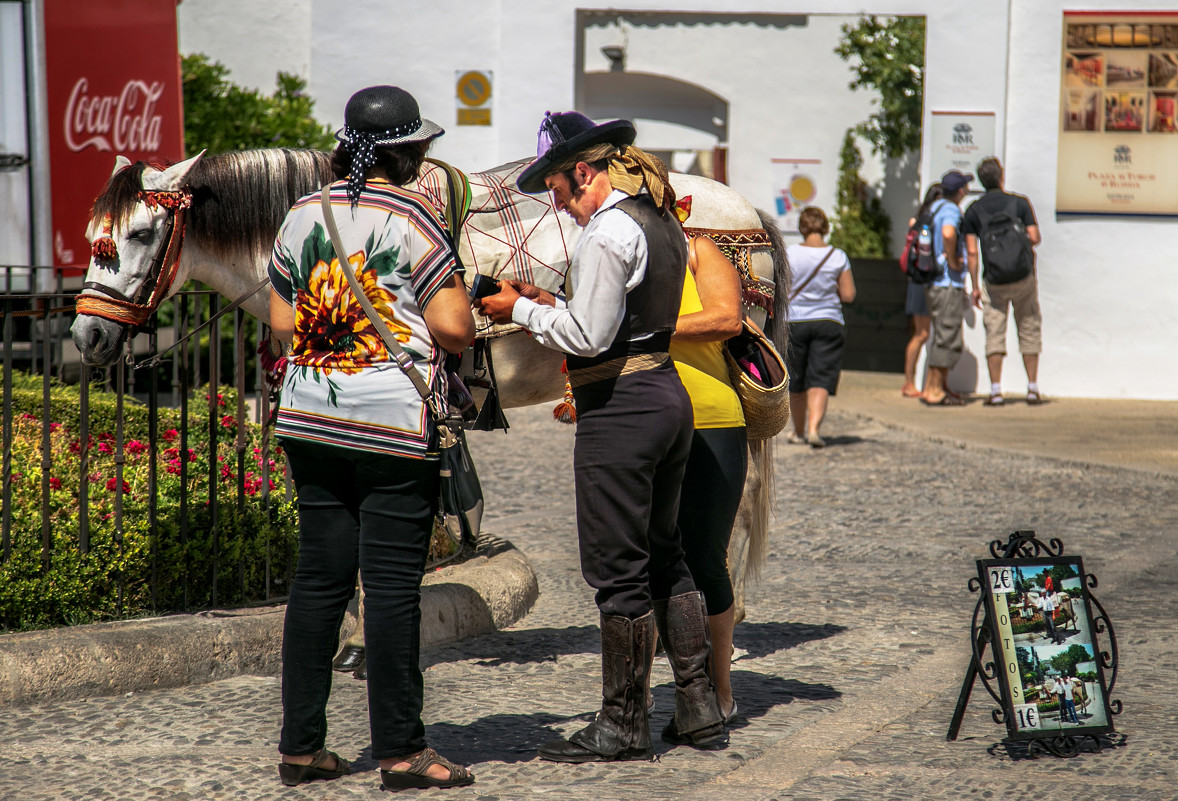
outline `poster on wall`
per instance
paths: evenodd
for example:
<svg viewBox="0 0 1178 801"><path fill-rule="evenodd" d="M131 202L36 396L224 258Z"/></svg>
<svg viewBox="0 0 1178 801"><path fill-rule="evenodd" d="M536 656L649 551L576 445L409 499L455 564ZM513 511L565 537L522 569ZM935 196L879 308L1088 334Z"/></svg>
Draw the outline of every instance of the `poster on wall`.
<svg viewBox="0 0 1178 801"><path fill-rule="evenodd" d="M79 3L68 0L46 0L44 6L53 256L57 267L79 273L90 260L90 245L85 236L91 203L110 177L117 155L155 163L176 162L184 157L181 74L177 48L177 22L175 4L147 0L123 0L117 4ZM128 58L127 41L135 41L135 58Z"/></svg>
<svg viewBox="0 0 1178 801"><path fill-rule="evenodd" d="M1123 14L1088 12L1064 12L1057 192L1058 214L1178 216L1178 187L1167 177L1178 157L1178 12L1150 12Z"/></svg>
<svg viewBox="0 0 1178 801"><path fill-rule="evenodd" d="M789 234L798 234L798 220L800 212L806 205L816 205L819 188L824 185L821 159L801 159L775 158L771 160L772 170L772 183L776 221L782 233Z"/></svg>
<svg viewBox="0 0 1178 801"><path fill-rule="evenodd" d="M930 158L931 180L938 181L947 171L956 170L968 174L976 174L977 164L984 158L995 156L995 140L996 118L994 112L962 112L932 111L930 138L931 148ZM984 190L976 178L967 188L970 193L979 193Z"/></svg>

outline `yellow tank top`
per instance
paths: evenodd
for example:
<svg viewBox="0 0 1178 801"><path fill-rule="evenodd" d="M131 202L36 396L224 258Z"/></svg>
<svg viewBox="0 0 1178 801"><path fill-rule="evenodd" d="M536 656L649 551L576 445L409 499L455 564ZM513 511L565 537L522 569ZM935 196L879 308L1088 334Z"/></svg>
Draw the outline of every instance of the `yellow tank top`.
<svg viewBox="0 0 1178 801"><path fill-rule="evenodd" d="M727 367L722 350L722 342L682 342L673 340L670 346L670 355L692 402L694 414L694 427L698 429L739 427L746 425L739 399L729 381ZM687 267L681 302L680 316L701 311L702 305L691 270Z"/></svg>

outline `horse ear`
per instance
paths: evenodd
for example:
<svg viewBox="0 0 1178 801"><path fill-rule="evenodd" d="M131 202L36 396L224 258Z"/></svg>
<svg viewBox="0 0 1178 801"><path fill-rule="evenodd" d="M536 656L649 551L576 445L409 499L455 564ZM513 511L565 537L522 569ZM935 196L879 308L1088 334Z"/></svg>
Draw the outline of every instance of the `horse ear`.
<svg viewBox="0 0 1178 801"><path fill-rule="evenodd" d="M163 174L163 181L164 189L172 191L179 189L186 175L201 158L206 151L204 149L191 158L168 167Z"/></svg>
<svg viewBox="0 0 1178 801"><path fill-rule="evenodd" d="M117 155L114 167L111 176L112 178L125 168L131 165L132 162L126 157L122 155Z"/></svg>

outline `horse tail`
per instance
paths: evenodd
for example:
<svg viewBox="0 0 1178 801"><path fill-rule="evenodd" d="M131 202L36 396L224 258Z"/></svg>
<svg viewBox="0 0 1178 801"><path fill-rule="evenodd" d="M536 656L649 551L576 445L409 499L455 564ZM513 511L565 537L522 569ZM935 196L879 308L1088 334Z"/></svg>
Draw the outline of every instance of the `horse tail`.
<svg viewBox="0 0 1178 801"><path fill-rule="evenodd" d="M774 485L773 439L762 440L750 440L748 444L750 481L745 484L751 494L747 506L748 554L745 569L745 576L754 581L759 579L761 569L767 560L769 519L775 496Z"/></svg>
<svg viewBox="0 0 1178 801"><path fill-rule="evenodd" d="M792 278L791 270L788 262L784 240L773 216L761 209L756 209L760 223L772 242L774 297L774 305L773 312L765 327L765 331L781 354L786 354L788 347L789 334L788 325L788 309Z"/></svg>

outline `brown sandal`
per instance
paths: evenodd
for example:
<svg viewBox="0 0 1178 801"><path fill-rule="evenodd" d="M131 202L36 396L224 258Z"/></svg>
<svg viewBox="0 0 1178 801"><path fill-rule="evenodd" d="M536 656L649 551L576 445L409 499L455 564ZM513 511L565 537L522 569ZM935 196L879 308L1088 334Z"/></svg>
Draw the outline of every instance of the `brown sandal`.
<svg viewBox="0 0 1178 801"><path fill-rule="evenodd" d="M336 779L348 774L350 766L347 760L342 759L335 753L322 748L314 757L311 763L305 765L285 762L280 762L279 767L280 779L285 786L295 786L315 780L329 780ZM323 766L332 756L337 762L336 768L328 769Z"/></svg>
<svg viewBox="0 0 1178 801"><path fill-rule="evenodd" d="M439 755L431 747L426 747L417 757L412 760L409 768L402 771L380 770L383 789L395 792L404 789L446 788L471 785L474 781L474 777L465 767L453 764ZM445 766L449 771L449 779L437 779L427 775L427 770L435 764Z"/></svg>

